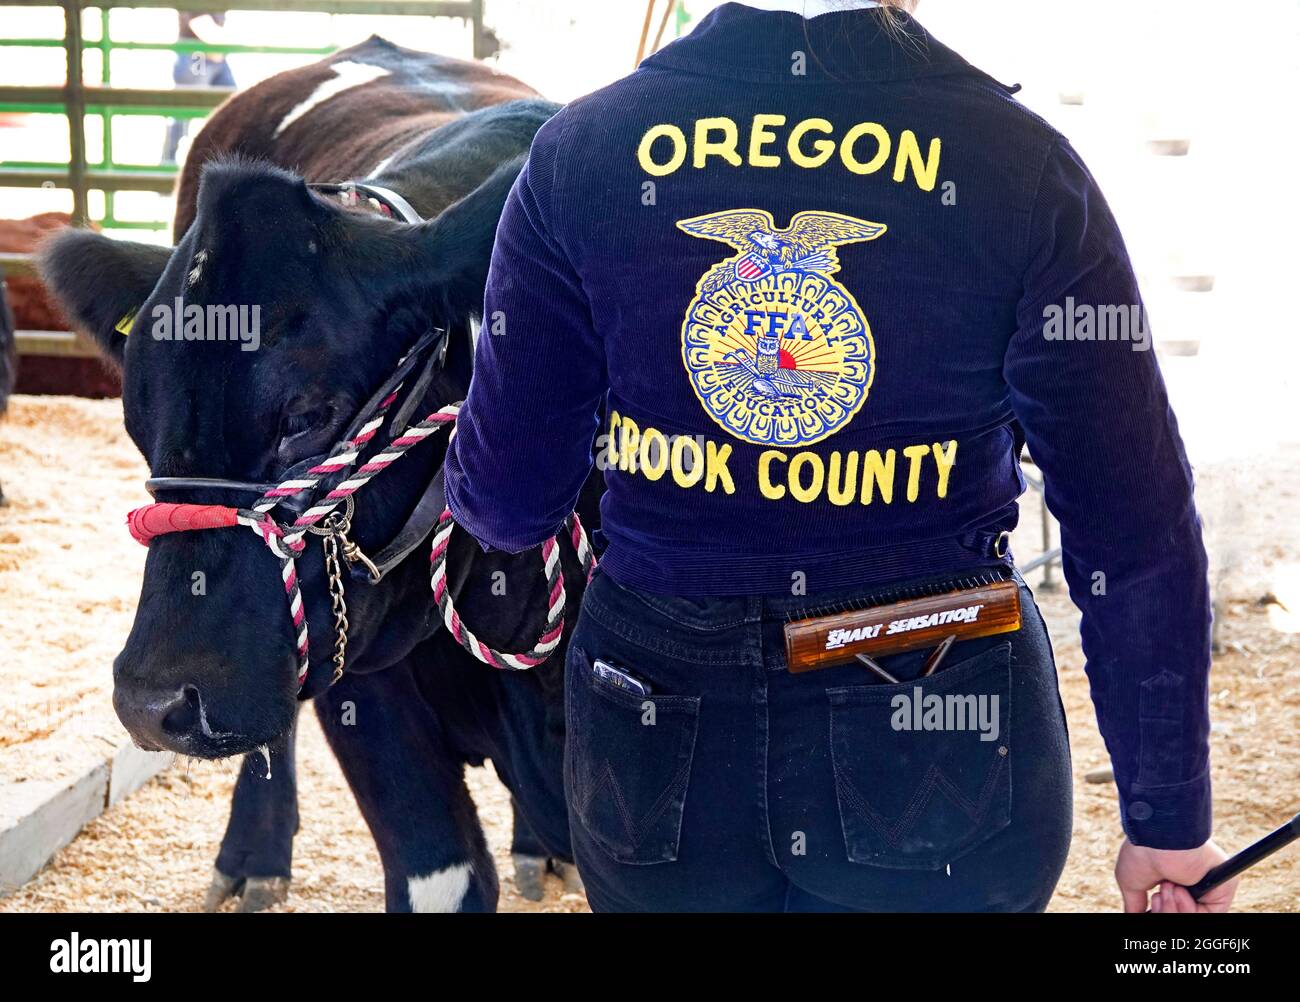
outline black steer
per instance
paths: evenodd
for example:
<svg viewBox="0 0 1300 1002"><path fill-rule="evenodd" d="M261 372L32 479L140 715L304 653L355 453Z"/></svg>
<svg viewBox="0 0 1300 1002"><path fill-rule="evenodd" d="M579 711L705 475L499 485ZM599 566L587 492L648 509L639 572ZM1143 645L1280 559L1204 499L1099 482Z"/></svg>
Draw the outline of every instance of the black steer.
<svg viewBox="0 0 1300 1002"><path fill-rule="evenodd" d="M467 112L510 101L539 97L527 84L484 64L403 48L376 36L311 64L277 74L231 97L208 119L190 147L177 188L174 237L179 242L195 219L199 184L205 164L237 153L284 167L317 182L379 174L377 165L409 167L419 175L421 162L403 155L403 147ZM238 896L240 911L253 911L287 896L297 818L297 793L291 734L284 744L247 757L233 795L229 823L222 840L205 907L214 911L227 897ZM563 873L568 884L581 886L571 865L546 857L526 821L515 811L513 854L516 884L526 897L541 899L543 873L549 868ZM457 189L438 190L437 180L425 175L419 179L423 206L435 212L453 198ZM386 180L404 189L408 180L400 171ZM269 782L265 770L274 762Z"/></svg>
<svg viewBox="0 0 1300 1002"><path fill-rule="evenodd" d="M430 327L450 330L446 362L423 393L416 416L465 396L472 359L470 322L481 302L496 220L534 132L556 108L541 101L518 101L460 117L404 150L374 182L396 190L431 222L415 226L339 206L284 169L237 160L206 168L193 223L174 250L121 242L83 231L62 234L43 253L43 276L71 317L123 370L125 425L156 476L275 481L292 465L327 450L412 344ZM299 700L316 697L317 714L380 847L390 910L475 910L495 907L497 880L463 776L463 766L490 757L539 843L551 855L568 856L568 836L562 782L563 716L561 690L563 646L535 672L499 672L476 662L443 629L429 590L427 549L420 547L377 585L348 585L348 671L339 684L329 687L335 633L320 545L312 544L298 563L310 633L311 674L298 692L293 629L276 561L250 530L168 534L151 542L135 624L114 666L114 704L137 744L203 757L225 757L267 746L283 761ZM460 533L449 552L448 582L461 615L488 644L510 652L529 649L546 614L538 554L486 554ZM447 447L445 433L419 445L358 496L352 538L368 553L381 548L397 533L438 471ZM180 296L186 305L259 307L262 320L257 350L244 350L250 342L158 340L152 325ZM572 625L584 582L568 543L562 549ZM129 338L115 327L132 310L138 311ZM296 827L281 811L271 828Z"/></svg>

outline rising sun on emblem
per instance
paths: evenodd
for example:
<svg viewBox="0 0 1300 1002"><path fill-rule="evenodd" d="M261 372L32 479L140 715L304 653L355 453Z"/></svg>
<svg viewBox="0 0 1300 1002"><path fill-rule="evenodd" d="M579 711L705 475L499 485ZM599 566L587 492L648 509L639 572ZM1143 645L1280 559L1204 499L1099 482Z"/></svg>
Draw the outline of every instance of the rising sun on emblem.
<svg viewBox="0 0 1300 1002"><path fill-rule="evenodd" d="M831 212L797 212L786 229L779 229L769 211L738 208L680 221L676 225L690 235L729 243L739 253L713 266L700 280L682 328L682 358L697 397L710 416L729 433L752 443L785 447L818 442L845 426L863 405L875 372L875 351L870 329L852 293L832 277L840 268L835 247L874 239L886 231L885 225Z"/></svg>

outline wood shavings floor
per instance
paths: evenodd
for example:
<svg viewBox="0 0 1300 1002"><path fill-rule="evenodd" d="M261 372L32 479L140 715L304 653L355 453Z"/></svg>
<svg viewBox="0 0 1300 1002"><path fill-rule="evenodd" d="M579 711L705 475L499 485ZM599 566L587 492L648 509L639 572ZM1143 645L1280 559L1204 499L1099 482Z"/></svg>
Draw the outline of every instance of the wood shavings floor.
<svg viewBox="0 0 1300 1002"><path fill-rule="evenodd" d="M126 509L143 502L143 465L123 431L119 402L16 397L0 430L0 477L10 501L0 512L0 612L6 625L0 646L0 814L25 783L68 775L123 737L110 706L111 661L130 626L145 551L127 537L122 521ZM1300 634L1285 632L1276 607L1258 604L1276 569L1300 565L1300 547L1295 539L1300 475L1295 449L1286 461L1232 470L1234 566L1224 577L1227 602L1212 682L1214 769L1219 842L1230 849L1244 845L1295 813L1300 797ZM235 763L181 761L92 823L28 884L0 901L0 911L182 911L200 908L227 813ZM369 835L311 714L303 714L299 748L301 832L296 842L293 891L281 911L371 911L383 908L382 873ZM1084 679L1075 610L1062 590L1038 593L1053 636L1075 760L1075 833L1071 859L1051 907L1059 911L1114 910L1118 899L1110 873L1119 836L1112 785L1085 782L1085 774L1106 765ZM510 812L507 794L489 768L471 771L470 784L499 866L502 911L584 911L586 902L550 877L544 902L524 901L514 889L508 855ZM1237 897L1242 910L1300 911L1300 853L1292 849L1253 871ZM1022 555L1036 552L1036 504L1028 504L1015 547ZM1216 478L1204 471L1200 478L1212 494Z"/></svg>

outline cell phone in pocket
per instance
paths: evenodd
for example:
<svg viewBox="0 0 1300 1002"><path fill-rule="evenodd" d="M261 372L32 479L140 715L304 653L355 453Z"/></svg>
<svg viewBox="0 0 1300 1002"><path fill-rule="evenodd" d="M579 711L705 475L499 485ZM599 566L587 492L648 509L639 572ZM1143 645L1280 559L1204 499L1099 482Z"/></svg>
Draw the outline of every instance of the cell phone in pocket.
<svg viewBox="0 0 1300 1002"><path fill-rule="evenodd" d="M649 696L651 692L650 686L644 682L598 658L593 664L592 671L593 676L617 687L641 696Z"/></svg>

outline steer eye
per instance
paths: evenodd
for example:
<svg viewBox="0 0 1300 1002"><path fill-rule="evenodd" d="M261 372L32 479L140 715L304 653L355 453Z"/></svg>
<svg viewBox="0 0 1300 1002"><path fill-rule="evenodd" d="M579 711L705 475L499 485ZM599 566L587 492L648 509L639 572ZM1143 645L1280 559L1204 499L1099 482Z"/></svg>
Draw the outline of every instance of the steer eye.
<svg viewBox="0 0 1300 1002"><path fill-rule="evenodd" d="M334 406L327 404L290 409L282 416L279 434L281 449L293 443L302 443L331 430L335 414Z"/></svg>

